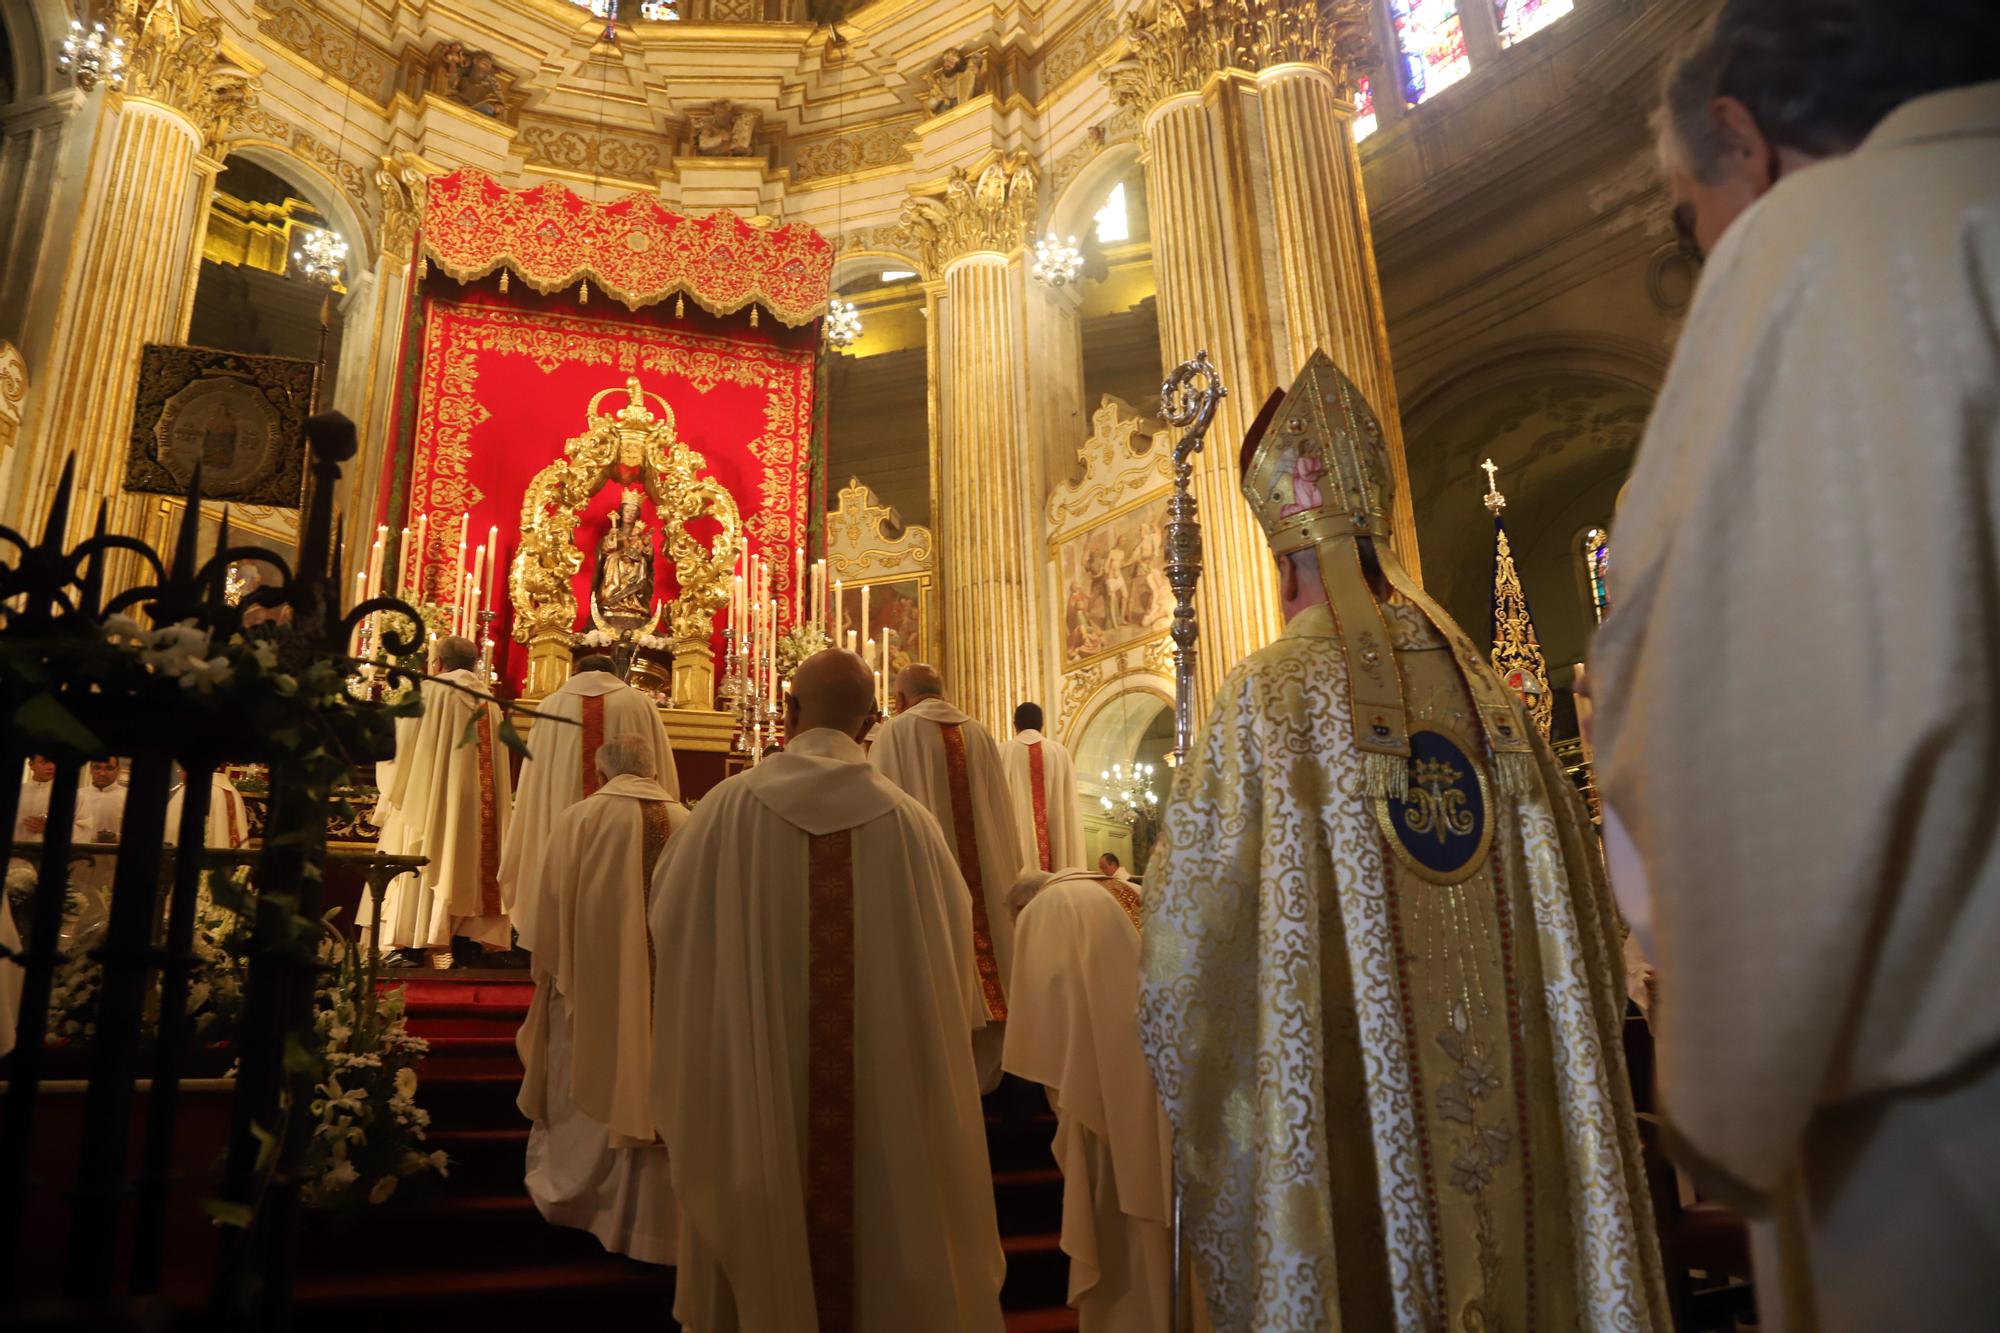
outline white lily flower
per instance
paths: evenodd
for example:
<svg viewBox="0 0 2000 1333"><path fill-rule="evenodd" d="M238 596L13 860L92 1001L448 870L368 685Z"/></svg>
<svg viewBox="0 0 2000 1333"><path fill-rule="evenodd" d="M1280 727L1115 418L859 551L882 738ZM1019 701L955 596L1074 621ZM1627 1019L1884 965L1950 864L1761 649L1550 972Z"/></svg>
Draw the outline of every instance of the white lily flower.
<svg viewBox="0 0 2000 1333"><path fill-rule="evenodd" d="M203 694L212 693L216 688L228 685L233 678L233 666L226 658L217 657L210 659L189 659L180 675L180 682L183 688L192 688Z"/></svg>

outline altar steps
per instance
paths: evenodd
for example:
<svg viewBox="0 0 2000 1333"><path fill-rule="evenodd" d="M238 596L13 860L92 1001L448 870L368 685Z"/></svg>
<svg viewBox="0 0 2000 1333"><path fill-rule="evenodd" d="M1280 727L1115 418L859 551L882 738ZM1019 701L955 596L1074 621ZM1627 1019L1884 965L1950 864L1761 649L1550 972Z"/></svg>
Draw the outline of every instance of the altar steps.
<svg viewBox="0 0 2000 1333"><path fill-rule="evenodd" d="M353 1228L316 1227L306 1246L293 1326L302 1333L345 1333L359 1320L372 1330L433 1333L437 1327L527 1327L552 1319L569 1328L632 1319L671 1329L672 1271L606 1254L588 1233L545 1224L523 1191L521 1179L528 1130L514 1103L522 1073L512 1043L532 996L532 984L520 977L418 975L390 977L404 985L411 1030L432 1044L422 1064L419 1100L432 1114L429 1142L452 1157L451 1176L370 1211ZM1049 1151L1055 1122L1044 1110L1006 1117L990 1103L986 1116L999 1222L1008 1265L1003 1301L1009 1333L1074 1333L1077 1315L1066 1307L1067 1260L1058 1247L1062 1182Z"/></svg>

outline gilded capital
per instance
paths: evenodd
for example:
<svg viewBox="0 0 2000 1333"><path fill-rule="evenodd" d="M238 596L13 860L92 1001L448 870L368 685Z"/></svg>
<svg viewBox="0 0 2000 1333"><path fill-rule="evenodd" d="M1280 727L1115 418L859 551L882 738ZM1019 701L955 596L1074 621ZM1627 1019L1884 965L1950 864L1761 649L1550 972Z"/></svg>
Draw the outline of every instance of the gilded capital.
<svg viewBox="0 0 2000 1333"><path fill-rule="evenodd" d="M414 155L404 151L383 156L374 177L382 200L382 254L407 259L425 206L429 169Z"/></svg>
<svg viewBox="0 0 2000 1333"><path fill-rule="evenodd" d="M963 168L952 168L942 195L918 195L905 202L900 224L907 248L915 253L929 278L936 279L951 262L966 254L986 250L1010 253L1024 245L1036 211L1037 174L1028 153L1019 151L995 159L974 177Z"/></svg>
<svg viewBox="0 0 2000 1333"><path fill-rule="evenodd" d="M1198 91L1216 73L1230 68L1253 72L1288 63L1306 63L1328 69L1347 96L1373 47L1367 0L1320 0L1317 4L1292 0L1149 0L1125 20L1126 57L1101 72L1115 104L1144 112L1171 96Z"/></svg>
<svg viewBox="0 0 2000 1333"><path fill-rule="evenodd" d="M126 53L124 92L170 106L185 114L202 136L204 154L219 158L226 149L222 146L238 119L257 104L259 84L248 72L220 63L223 30L219 19L204 14L186 0L119 0L113 18L114 31L124 41Z"/></svg>

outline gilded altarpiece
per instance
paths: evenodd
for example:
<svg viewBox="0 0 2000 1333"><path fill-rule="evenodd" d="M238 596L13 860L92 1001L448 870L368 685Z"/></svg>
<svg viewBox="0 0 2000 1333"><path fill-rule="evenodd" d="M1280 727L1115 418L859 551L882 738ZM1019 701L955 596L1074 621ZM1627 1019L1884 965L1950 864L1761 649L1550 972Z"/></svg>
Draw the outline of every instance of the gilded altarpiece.
<svg viewBox="0 0 2000 1333"><path fill-rule="evenodd" d="M839 581L839 641L844 644L849 630L880 645L888 634L887 668L893 672L913 663L935 660L936 551L932 532L924 525L904 525L895 509L886 505L859 479L851 478L826 516L828 576ZM867 589L865 623L862 589Z"/></svg>

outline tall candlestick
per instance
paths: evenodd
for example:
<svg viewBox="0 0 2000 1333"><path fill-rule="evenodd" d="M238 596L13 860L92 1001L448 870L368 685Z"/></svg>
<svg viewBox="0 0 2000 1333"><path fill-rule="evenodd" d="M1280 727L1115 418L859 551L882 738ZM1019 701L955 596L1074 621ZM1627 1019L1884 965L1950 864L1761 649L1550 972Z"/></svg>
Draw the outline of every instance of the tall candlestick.
<svg viewBox="0 0 2000 1333"><path fill-rule="evenodd" d="M459 527L459 538L457 546L454 571L450 589L454 604L462 610L464 601L463 592L466 569L467 542L466 538L469 525L469 515L462 515Z"/></svg>
<svg viewBox="0 0 2000 1333"><path fill-rule="evenodd" d="M776 641L776 631L778 612L778 604L775 598L767 599L767 617L769 649L768 666L768 698L771 705L775 706L779 701L777 683L778 679Z"/></svg>
<svg viewBox="0 0 2000 1333"><path fill-rule="evenodd" d="M865 640L871 635L870 614L870 607L871 585L863 584L860 590L860 616L857 628L861 637Z"/></svg>
<svg viewBox="0 0 2000 1333"><path fill-rule="evenodd" d="M483 543L475 549L474 560L470 576L470 585L476 595L486 584L485 576L488 548ZM473 622L468 618L468 631L472 628Z"/></svg>
<svg viewBox="0 0 2000 1333"><path fill-rule="evenodd" d="M804 586L805 572L804 546L797 546L794 553L793 578L791 587L792 621L794 626L802 625L808 608Z"/></svg>
<svg viewBox="0 0 2000 1333"><path fill-rule="evenodd" d="M365 599L365 590L366 586L365 575L362 571L357 571L355 579L355 599L357 603ZM360 652L361 628L358 622L350 640L350 655L358 656Z"/></svg>
<svg viewBox="0 0 2000 1333"><path fill-rule="evenodd" d="M408 571L409 589L413 602L420 604L423 600L422 573L428 557L428 512L419 514L416 537L414 559Z"/></svg>
<svg viewBox="0 0 2000 1333"><path fill-rule="evenodd" d="M495 580L495 569L499 561L499 545L497 524L489 527L489 536L487 545L488 559L483 605L490 609L494 604Z"/></svg>

